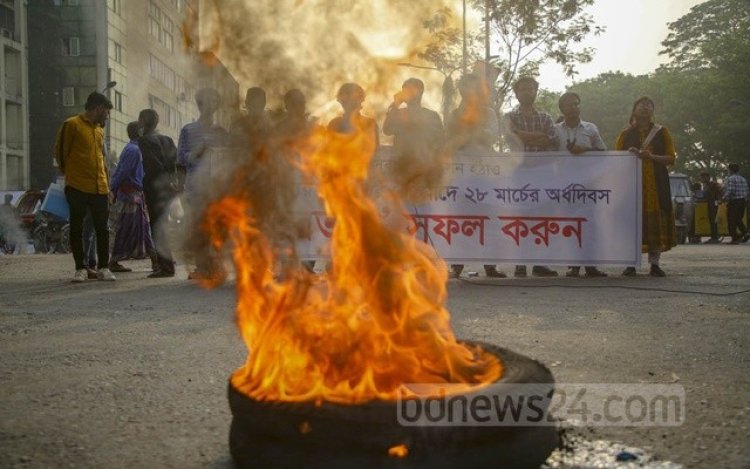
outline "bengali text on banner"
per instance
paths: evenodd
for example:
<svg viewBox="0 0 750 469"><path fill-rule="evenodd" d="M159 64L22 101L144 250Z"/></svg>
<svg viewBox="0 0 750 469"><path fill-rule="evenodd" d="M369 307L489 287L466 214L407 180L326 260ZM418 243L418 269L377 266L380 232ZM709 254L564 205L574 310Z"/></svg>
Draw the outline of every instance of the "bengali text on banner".
<svg viewBox="0 0 750 469"><path fill-rule="evenodd" d="M561 265L639 265L641 256L641 173L639 160L628 152L590 152L576 156L561 152L458 154L447 167L446 185L436 190L425 204L406 205L414 236L430 245L448 262L518 263ZM336 222L328 218L317 200L314 188L299 185L297 193L297 209L310 217L311 238L301 242L299 248L304 259L321 259L327 257L327 245ZM374 180L386 180L391 162L388 150L380 150L372 163L372 173L385 176ZM371 191L376 200L382 188L374 187Z"/></svg>

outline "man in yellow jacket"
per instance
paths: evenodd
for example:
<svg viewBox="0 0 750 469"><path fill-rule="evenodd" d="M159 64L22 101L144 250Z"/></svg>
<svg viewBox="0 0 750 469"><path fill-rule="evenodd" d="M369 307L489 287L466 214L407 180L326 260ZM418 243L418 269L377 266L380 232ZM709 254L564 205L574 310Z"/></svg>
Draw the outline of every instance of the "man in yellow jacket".
<svg viewBox="0 0 750 469"><path fill-rule="evenodd" d="M84 263L83 234L83 221L87 211L91 212L96 235L98 271L97 276L99 280L114 281L115 277L108 268L109 252L109 233L107 227L109 212L108 196L109 192L108 177L104 157L104 133L103 129L113 105L105 95L94 91L89 95L85 104L85 111L66 120L58 132L55 147L55 156L58 165L65 177L65 192L67 201L70 207L70 242L75 264L75 273L72 282L83 282L87 280L87 272Z"/></svg>

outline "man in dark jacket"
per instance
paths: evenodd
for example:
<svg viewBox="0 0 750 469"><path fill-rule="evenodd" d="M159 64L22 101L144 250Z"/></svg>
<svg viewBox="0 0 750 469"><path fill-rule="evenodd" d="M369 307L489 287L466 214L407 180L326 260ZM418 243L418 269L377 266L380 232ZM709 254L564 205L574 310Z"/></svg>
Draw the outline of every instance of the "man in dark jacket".
<svg viewBox="0 0 750 469"><path fill-rule="evenodd" d="M143 158L144 177L143 181L145 201L149 212L152 235L156 249L155 270L147 277L152 278L173 277L175 273L174 263L167 239L165 228L167 210L172 199L175 195L176 146L171 138L159 134L156 130L159 120L158 114L152 109L145 109L139 113L139 122L144 134L139 138L138 142Z"/></svg>

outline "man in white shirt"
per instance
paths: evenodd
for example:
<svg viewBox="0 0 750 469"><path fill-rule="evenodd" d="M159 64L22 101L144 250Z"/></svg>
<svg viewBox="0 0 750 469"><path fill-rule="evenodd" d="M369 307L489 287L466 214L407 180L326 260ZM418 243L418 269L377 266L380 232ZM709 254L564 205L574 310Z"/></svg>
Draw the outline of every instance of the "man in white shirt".
<svg viewBox="0 0 750 469"><path fill-rule="evenodd" d="M606 147L595 124L580 120L580 98L578 94L571 92L566 92L559 99L558 104L564 120L554 125L554 129L557 140L559 151L568 151L576 156L592 150L605 151ZM585 271L587 277L607 277L606 273L602 272L593 266L586 266ZM565 276L578 278L581 266L571 266Z"/></svg>
<svg viewBox="0 0 750 469"><path fill-rule="evenodd" d="M565 120L554 125L554 128L559 148L558 151L570 151L573 155L578 155L592 150L605 151L606 147L595 124L580 120L580 98L577 93L570 92L566 92L559 99L559 108Z"/></svg>

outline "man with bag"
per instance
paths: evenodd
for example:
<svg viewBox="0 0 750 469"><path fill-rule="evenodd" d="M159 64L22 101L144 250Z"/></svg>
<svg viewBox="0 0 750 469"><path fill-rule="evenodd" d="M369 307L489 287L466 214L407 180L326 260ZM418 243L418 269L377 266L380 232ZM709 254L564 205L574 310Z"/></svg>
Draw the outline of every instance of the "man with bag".
<svg viewBox="0 0 750 469"><path fill-rule="evenodd" d="M97 243L98 280L114 281L115 277L108 268L109 254L109 234L107 224L109 214L108 197L109 191L107 170L104 159L104 133L103 128L113 106L110 100L103 94L93 91L87 98L84 112L66 120L58 132L54 152L57 163L65 178L65 196L70 209L70 242L75 264L74 283L87 281L87 272L84 263L83 232L83 222L88 209L93 220Z"/></svg>
<svg viewBox="0 0 750 469"><path fill-rule="evenodd" d="M174 142L170 137L159 134L156 129L160 118L154 109L145 109L140 112L138 120L143 132L138 142L142 155L144 174L143 181L144 197L149 214L153 241L156 249L155 270L147 277L154 278L173 277L175 273L175 268L166 233L166 224L169 205L176 193L176 148Z"/></svg>

